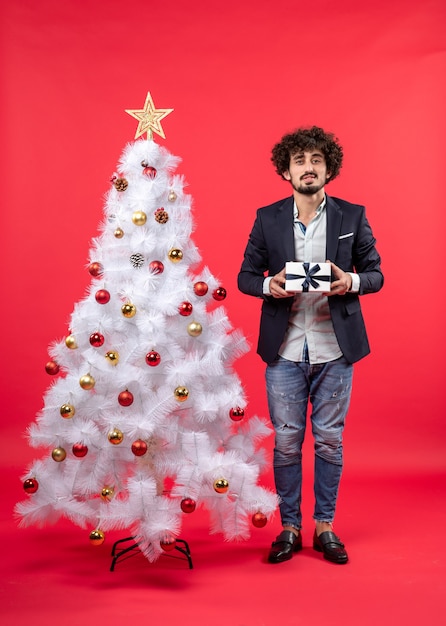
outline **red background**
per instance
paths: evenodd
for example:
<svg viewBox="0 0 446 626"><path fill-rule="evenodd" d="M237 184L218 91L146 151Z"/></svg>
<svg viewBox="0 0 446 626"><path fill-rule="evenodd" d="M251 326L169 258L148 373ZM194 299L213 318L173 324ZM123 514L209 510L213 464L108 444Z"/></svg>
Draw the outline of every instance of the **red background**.
<svg viewBox="0 0 446 626"><path fill-rule="evenodd" d="M270 163L270 148L284 133L302 124L317 124L335 132L346 150L342 175L327 188L328 192L366 205L383 260L386 283L383 292L362 299L373 352L357 369L346 451L355 463L369 466L379 448L379 468L407 466L415 471L442 464L445 404L440 385L444 379L444 282L441 266L445 213L442 209L445 128L444 39L446 10L441 2L376 2L373 9L360 8L356 2L323 0L314 7L298 2L148 2L61 2L21 0L3 7L2 180L2 285L3 405L4 427L16 435L33 419L48 380L43 370L49 342L66 334L69 313L83 294L89 277L84 269L90 242L102 217L103 197L124 145L134 137L137 122L123 110L142 107L149 89L158 108L175 108L163 122L168 150L183 158L181 167L194 200L195 239L205 262L230 292L225 304L234 327L240 327L253 345L253 353L238 364L254 412L264 413L263 366L255 353L259 303L236 292L236 277L256 208L289 194L289 186L275 174Z"/></svg>
<svg viewBox="0 0 446 626"><path fill-rule="evenodd" d="M149 89L157 107L175 109L162 123L167 138L157 140L183 159L179 171L185 176L194 199L195 239L205 262L229 292L225 305L233 327L241 328L253 348L236 366L247 390L250 414L267 415L262 365L255 352L260 303L237 292L236 277L256 209L290 193L289 186L276 175L269 161L271 147L282 135L300 125L317 124L336 133L345 149L345 163L340 177L327 187L327 193L366 205L382 259L386 282L382 292L361 299L373 354L356 366L352 405L346 429L346 475L373 478L441 474L445 472L445 401L443 397L445 337L443 241L446 217L443 207L445 115L445 4L440 0L376 0L369 6L350 0L291 1L179 0L166 1L12 0L0 8L2 58L1 147L2 360L2 464L12 470L12 502L24 496L18 478L36 452L29 449L22 435L39 410L49 379L44 370L48 344L66 334L69 315L90 281L85 269L90 242L102 217L103 199L123 147L133 139L137 122L123 111L141 108ZM399 512L403 518L414 514L410 507Z"/></svg>

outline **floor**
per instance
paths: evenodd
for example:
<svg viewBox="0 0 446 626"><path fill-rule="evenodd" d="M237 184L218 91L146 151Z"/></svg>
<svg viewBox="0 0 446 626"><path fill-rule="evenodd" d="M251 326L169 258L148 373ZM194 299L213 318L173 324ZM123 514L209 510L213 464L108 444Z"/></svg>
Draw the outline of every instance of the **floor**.
<svg viewBox="0 0 446 626"><path fill-rule="evenodd" d="M141 620L154 625L271 626L351 625L372 626L425 624L431 626L446 625L446 554L441 532L446 516L445 473L375 475L365 472L344 472L336 529L349 549L350 562L344 566L331 565L312 549L311 495L309 483L304 485L304 514L308 524L303 532L305 548L287 563L272 566L266 562L269 544L280 529L279 518L263 529L254 529L250 541L229 543L208 532L207 512L200 510L186 517L181 534L190 547L193 569L179 551L150 564L136 549L128 560L118 561L114 571L110 571L112 545L124 535L109 535L102 546L91 546L87 532L64 520L46 528L19 528L11 513L15 502L23 498L21 480L22 468L9 465L2 468L4 490L1 523L3 553L0 565L0 615L5 626L19 626L61 623L65 626L100 624L114 625Z"/></svg>

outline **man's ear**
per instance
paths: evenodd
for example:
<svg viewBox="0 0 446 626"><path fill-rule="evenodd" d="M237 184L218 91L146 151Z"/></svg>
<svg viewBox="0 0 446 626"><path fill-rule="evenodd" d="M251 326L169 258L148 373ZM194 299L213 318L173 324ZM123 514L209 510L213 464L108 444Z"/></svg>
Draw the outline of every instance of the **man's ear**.
<svg viewBox="0 0 446 626"><path fill-rule="evenodd" d="M290 176L289 170L287 170L282 173L282 176L285 180L290 181L291 177Z"/></svg>

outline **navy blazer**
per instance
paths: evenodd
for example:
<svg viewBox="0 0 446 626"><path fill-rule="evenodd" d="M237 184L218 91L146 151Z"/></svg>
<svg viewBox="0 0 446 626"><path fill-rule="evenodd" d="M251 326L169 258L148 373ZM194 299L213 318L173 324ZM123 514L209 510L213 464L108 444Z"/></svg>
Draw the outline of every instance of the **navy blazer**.
<svg viewBox="0 0 446 626"><path fill-rule="evenodd" d="M327 196L326 210L327 224L326 259L333 262L345 272L357 272L360 277L360 294L349 292L342 296L332 296L328 298L334 330L342 353L351 364L367 355L370 350L358 295L375 292L382 288L384 278L380 267L381 259L375 247L375 239L365 214L365 207ZM270 363L276 358L286 332L293 298L275 298L263 295L263 284L266 272L271 277L283 269L287 261L300 260L295 258L293 217L294 201L292 196L259 209L246 248L242 265L238 277L238 287L245 294L263 298L258 346L258 353L265 362Z"/></svg>

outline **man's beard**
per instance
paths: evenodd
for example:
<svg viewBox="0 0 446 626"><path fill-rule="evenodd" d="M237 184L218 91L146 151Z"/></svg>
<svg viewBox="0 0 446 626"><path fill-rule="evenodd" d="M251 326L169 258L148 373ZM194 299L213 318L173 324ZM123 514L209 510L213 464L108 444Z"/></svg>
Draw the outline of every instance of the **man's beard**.
<svg viewBox="0 0 446 626"><path fill-rule="evenodd" d="M319 184L318 182L317 184L305 185L301 185L295 186L293 183L293 188L299 193L303 195L314 195L316 194L324 187L325 183Z"/></svg>

